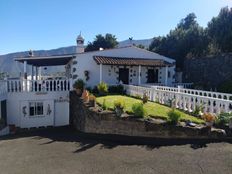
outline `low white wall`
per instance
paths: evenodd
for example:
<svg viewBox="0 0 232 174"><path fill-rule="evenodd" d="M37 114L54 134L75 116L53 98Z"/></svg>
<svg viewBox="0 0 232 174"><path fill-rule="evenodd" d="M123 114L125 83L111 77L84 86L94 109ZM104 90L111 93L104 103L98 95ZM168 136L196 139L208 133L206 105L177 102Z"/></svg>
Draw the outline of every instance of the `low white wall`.
<svg viewBox="0 0 232 174"><path fill-rule="evenodd" d="M18 127L25 128L47 126L67 125L68 124L67 120L69 120L69 92L67 91L62 91L58 92L36 93L32 92L12 93L8 93L7 100L7 122L8 124L12 124ZM43 102L44 110L44 111L43 115L30 117L29 114L29 102L32 102L30 101L35 102L33 101L39 102ZM62 101L66 101L66 104L62 106L62 107L53 103L57 103L54 101ZM25 107L26 105L26 110L25 108L26 113L27 114L23 113L23 107ZM58 124L56 124L55 120L58 120ZM50 108L50 112L48 112L48 108ZM60 113L57 115L55 114Z"/></svg>

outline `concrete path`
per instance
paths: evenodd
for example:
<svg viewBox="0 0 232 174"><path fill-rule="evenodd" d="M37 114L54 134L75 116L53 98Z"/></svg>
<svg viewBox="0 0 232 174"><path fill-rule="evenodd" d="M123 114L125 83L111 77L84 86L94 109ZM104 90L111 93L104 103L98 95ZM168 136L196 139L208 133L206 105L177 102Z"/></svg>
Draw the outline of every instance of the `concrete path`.
<svg viewBox="0 0 232 174"><path fill-rule="evenodd" d="M155 145L133 145L113 142L111 141L93 140L77 133L68 128L56 128L54 129L42 130L25 133L15 136L0 138L0 173L5 174L78 174L112 174L116 173L137 174L183 174L199 174L203 173L214 174L232 174L232 145L230 142L210 143L201 143L197 142L193 143L173 141L174 142L168 142L156 140Z"/></svg>

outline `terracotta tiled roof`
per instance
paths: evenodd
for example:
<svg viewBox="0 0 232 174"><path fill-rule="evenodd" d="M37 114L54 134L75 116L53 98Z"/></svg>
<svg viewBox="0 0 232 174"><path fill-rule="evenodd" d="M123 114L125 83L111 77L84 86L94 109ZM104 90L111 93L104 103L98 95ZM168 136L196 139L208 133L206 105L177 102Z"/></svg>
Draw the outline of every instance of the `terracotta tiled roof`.
<svg viewBox="0 0 232 174"><path fill-rule="evenodd" d="M110 65L125 65L134 66L138 65L145 66L161 66L159 67L166 66L170 66L171 64L163 60L157 59L148 59L138 58L120 57L114 57L98 56L94 56L94 60L95 60L97 64Z"/></svg>

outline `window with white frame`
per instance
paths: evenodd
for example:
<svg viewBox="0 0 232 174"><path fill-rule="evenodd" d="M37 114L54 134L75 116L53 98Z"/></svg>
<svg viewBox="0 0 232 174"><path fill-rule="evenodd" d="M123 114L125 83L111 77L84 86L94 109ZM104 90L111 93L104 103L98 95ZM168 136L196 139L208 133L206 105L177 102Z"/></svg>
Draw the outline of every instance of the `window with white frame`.
<svg viewBox="0 0 232 174"><path fill-rule="evenodd" d="M29 116L39 116L43 115L44 110L43 106L43 102L29 102Z"/></svg>

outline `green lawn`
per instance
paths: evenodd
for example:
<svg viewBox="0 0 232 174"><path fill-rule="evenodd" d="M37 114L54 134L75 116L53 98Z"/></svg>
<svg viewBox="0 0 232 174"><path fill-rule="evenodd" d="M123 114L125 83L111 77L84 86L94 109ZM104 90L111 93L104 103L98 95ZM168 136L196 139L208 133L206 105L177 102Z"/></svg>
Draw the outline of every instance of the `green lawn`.
<svg viewBox="0 0 232 174"><path fill-rule="evenodd" d="M135 103L141 102L141 100L125 96L117 95L108 95L110 96L98 97L96 98L98 104L101 105L102 105L104 100L105 100L107 108L112 109L114 108L114 102L117 100L123 100L125 103L125 107L124 111L128 112L132 112L132 105ZM169 117L167 116L168 112L172 109L170 107L164 106L153 102L149 102L144 105L144 106L149 116L154 117L158 117L166 119ZM204 121L193 116L192 116L180 111L177 111L181 113L181 119L182 121L189 120L196 123L204 123Z"/></svg>

